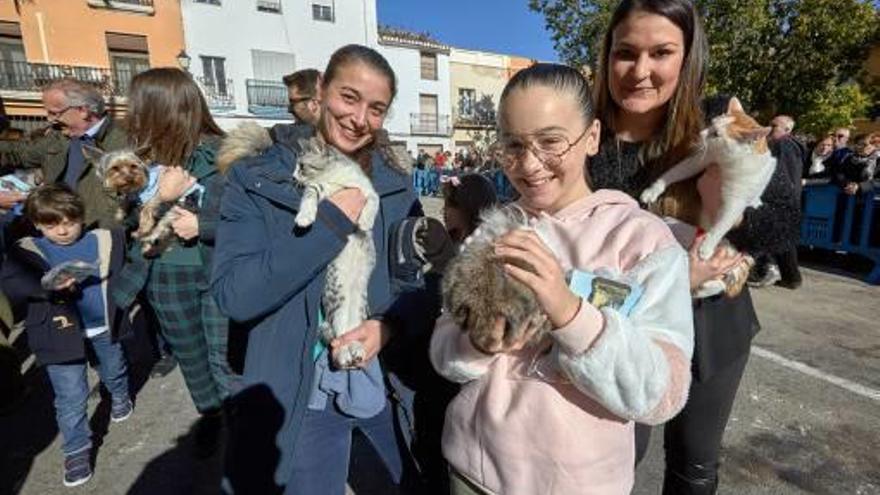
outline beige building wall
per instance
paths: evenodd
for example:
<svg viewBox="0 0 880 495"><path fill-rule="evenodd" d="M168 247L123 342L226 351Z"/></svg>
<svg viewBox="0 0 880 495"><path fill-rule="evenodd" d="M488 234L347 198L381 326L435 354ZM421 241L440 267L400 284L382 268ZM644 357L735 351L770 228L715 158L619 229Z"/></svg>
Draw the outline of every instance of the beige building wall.
<svg viewBox="0 0 880 495"><path fill-rule="evenodd" d="M453 140L456 150L466 148L487 133L491 133L491 127L484 125L474 125L460 115L461 97L461 89L473 90L477 101L487 95L491 97L496 110L502 92L509 78L508 61L508 56L486 52L452 48L450 55L450 74L452 111L454 127Z"/></svg>

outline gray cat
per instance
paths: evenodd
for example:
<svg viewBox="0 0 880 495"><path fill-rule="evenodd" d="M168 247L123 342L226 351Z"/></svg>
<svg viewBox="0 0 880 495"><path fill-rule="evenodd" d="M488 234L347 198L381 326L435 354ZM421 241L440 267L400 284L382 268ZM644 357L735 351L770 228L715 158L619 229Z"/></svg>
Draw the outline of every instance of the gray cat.
<svg viewBox="0 0 880 495"><path fill-rule="evenodd" d="M376 254L372 234L372 228L379 209L379 199L369 178L357 163L331 146L325 144L317 138L299 141L302 151L293 177L304 187L303 196L295 221L298 227L307 227L313 224L316 218L319 203L344 188L357 188L365 195L366 202L357 221L357 230L349 235L345 247L328 267L322 302L324 321L319 331L324 342L328 343L353 329L365 320L368 315L368 283L376 261ZM360 342L353 341L338 352L334 361L335 365L342 368L350 368L362 362L366 353Z"/></svg>
<svg viewBox="0 0 880 495"><path fill-rule="evenodd" d="M543 311L532 290L504 273L501 262L494 256L494 243L501 237L515 229L534 230L553 251L554 246L543 232L541 221L531 222L525 212L516 205L485 209L480 215L480 226L465 242L459 255L450 262L443 279L443 306L462 330L466 331L474 347L488 354L494 354L497 343L493 331L497 317L505 318L505 327L503 339L505 345L519 341L526 322L534 322L537 317L543 324L531 343L539 342L553 327L546 318L540 319Z"/></svg>

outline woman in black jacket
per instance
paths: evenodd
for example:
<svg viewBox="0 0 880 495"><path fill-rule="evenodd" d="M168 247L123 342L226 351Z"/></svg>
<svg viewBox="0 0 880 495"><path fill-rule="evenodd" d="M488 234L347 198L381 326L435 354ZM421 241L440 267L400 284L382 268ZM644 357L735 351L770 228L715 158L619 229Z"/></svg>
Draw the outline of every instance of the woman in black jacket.
<svg viewBox="0 0 880 495"><path fill-rule="evenodd" d="M615 11L604 40L594 94L596 109L604 128L599 153L588 162L593 189L617 188L636 198L657 176L695 151L704 122L701 101L705 79L707 44L696 10L688 0L623 0ZM751 340L760 327L747 289L735 298L718 297L694 300L695 345L692 382L686 408L665 427L666 469L663 494L711 494L717 490L719 453L722 437L749 354ZM747 209L739 226L726 236L737 248L752 255L785 251L793 247L797 237L798 206L781 168L777 170L762 198L764 207ZM739 261L718 250L708 262L700 259L691 245L690 268L691 287L696 287L707 280L719 277ZM695 197L694 180L671 186L667 196ZM651 431L645 426L636 429L637 460L644 454ZM727 107L726 101L709 101L706 115L717 115ZM718 174L704 174L700 180L708 181Z"/></svg>

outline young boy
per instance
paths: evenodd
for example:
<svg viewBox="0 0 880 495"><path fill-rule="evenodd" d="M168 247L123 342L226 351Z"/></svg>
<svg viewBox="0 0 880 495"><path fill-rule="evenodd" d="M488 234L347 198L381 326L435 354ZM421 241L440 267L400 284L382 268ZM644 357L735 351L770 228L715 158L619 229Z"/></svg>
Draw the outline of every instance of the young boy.
<svg viewBox="0 0 880 495"><path fill-rule="evenodd" d="M99 377L111 395L111 421L118 422L126 420L134 409L129 393L127 367L118 339L120 330L130 324L130 319L108 302L107 296L111 273L117 272L124 259L124 238L121 231L95 230L83 233L84 203L67 185L54 184L40 187L31 192L25 203L25 215L41 233L43 237L24 237L11 247L2 270L2 289L14 304L27 306L25 326L29 344L37 359L45 367L53 388L57 423L63 439L64 467L64 486L77 486L86 482L92 477L91 456L92 445L87 406L88 388L86 348L90 347L96 359ZM75 261L89 263L95 267L94 273L76 276L72 271L41 281L52 268Z"/></svg>

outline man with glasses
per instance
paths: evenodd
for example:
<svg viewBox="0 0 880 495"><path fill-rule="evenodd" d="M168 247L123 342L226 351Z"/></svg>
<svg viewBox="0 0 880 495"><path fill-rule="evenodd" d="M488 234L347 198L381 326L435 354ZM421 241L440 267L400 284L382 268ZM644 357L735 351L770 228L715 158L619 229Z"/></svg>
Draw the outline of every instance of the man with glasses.
<svg viewBox="0 0 880 495"><path fill-rule="evenodd" d="M77 191L86 203L85 228L107 228L119 225L115 218L116 206L115 200L105 191L90 162L85 157L82 146L91 145L108 152L127 147L127 138L123 130L113 122L107 111L103 97L94 86L72 79L61 79L48 84L42 91L42 100L51 128L44 137L31 141L0 142L0 162L20 164L26 167L42 169L45 183L64 182Z"/></svg>

